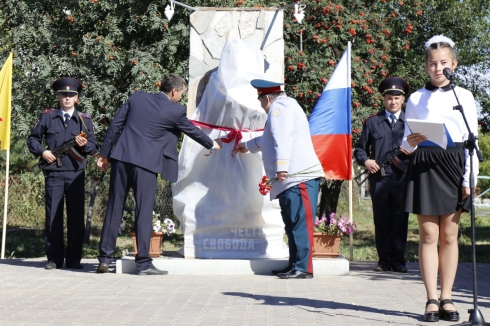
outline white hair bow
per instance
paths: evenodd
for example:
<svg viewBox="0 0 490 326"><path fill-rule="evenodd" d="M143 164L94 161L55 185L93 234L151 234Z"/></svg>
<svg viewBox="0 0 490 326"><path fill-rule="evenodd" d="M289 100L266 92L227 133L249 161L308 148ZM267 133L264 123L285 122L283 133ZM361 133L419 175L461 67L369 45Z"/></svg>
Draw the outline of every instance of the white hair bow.
<svg viewBox="0 0 490 326"><path fill-rule="evenodd" d="M452 47L456 46L455 45L455 44L452 40L445 36L441 34L442 35L438 35L434 36L425 43L425 48L428 49L430 45L434 43L443 42L447 43Z"/></svg>

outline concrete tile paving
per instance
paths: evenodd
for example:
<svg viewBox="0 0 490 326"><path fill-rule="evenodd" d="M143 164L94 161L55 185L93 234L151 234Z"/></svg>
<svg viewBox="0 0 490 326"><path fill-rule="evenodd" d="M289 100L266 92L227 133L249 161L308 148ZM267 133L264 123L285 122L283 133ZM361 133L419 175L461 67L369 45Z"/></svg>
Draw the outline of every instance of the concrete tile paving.
<svg viewBox="0 0 490 326"><path fill-rule="evenodd" d="M425 303L424 288L417 262L408 264L409 274L373 273L374 263L355 262L351 263L349 276L316 276L311 280L281 280L273 276L258 275L254 276L194 276L176 275L140 277L135 275L109 273L101 275L95 273L97 260L83 260L84 270L64 270L44 271L45 259L0 260L0 325L213 325L364 325L429 325L434 323L424 323L422 314ZM460 264L454 288L453 297L463 321L468 319L467 309L472 308L472 275L471 264ZM490 264L479 264L477 269L479 306L486 321L490 321ZM448 322L441 321L438 325L455 325Z"/></svg>

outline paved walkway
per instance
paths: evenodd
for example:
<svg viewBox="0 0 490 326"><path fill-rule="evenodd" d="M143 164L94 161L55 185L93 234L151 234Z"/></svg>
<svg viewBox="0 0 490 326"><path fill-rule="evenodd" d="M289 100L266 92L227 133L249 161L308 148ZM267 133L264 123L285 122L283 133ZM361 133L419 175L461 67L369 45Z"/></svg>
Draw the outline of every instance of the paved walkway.
<svg viewBox="0 0 490 326"><path fill-rule="evenodd" d="M64 269L51 271L44 270L45 260L37 259L20 260L0 260L0 325L235 325L389 325L434 325L423 321L422 314L426 300L418 264L408 263L409 274L383 273L372 273L373 263L351 263L350 276L316 276L311 280L281 280L273 276L222 276L202 277L177 275L155 276L118 275L113 273L99 275L95 273L97 260L82 260L86 268L81 271ZM467 309L472 307L472 279L471 264L460 264L454 288L454 300L464 322L468 318ZM480 309L486 321L490 321L490 264L478 264L478 288ZM455 325L448 322L441 322L437 325Z"/></svg>

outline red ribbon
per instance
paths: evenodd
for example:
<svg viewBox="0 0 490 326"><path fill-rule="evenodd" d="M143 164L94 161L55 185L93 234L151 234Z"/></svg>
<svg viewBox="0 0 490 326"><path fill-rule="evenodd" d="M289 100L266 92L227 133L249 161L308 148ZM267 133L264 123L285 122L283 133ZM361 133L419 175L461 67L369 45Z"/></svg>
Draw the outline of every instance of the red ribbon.
<svg viewBox="0 0 490 326"><path fill-rule="evenodd" d="M229 132L226 138L221 138L222 141L226 143L231 143L234 139L234 145L236 146L243 137L241 132L259 132L264 130L263 128L261 129L252 130L248 129L241 129L243 130L231 128L214 125L198 121L192 120L190 120L195 126L208 128L215 129L223 131L227 131ZM231 155L233 156L233 151Z"/></svg>

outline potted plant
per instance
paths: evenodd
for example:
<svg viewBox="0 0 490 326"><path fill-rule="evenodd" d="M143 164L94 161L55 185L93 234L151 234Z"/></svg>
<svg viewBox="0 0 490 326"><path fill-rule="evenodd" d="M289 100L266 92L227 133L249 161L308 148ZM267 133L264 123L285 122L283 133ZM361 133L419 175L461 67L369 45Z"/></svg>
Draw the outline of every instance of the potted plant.
<svg viewBox="0 0 490 326"><path fill-rule="evenodd" d="M150 256L154 258L160 256L163 237L164 233L165 234L175 233L175 226L173 221L168 218L166 218L161 222L160 215L153 212L153 230L150 243ZM133 221L132 228L129 233L132 237L134 249L134 256L138 253L137 245L136 236L135 232L133 231L134 227L134 221L132 218L128 218L125 220L125 224L131 226L131 221Z"/></svg>
<svg viewBox="0 0 490 326"><path fill-rule="evenodd" d="M315 222L313 244L313 257L334 258L339 257L339 248L342 235L348 235L352 233L356 227L356 222L351 222L344 216L338 216L334 211L328 217L324 216Z"/></svg>

